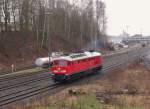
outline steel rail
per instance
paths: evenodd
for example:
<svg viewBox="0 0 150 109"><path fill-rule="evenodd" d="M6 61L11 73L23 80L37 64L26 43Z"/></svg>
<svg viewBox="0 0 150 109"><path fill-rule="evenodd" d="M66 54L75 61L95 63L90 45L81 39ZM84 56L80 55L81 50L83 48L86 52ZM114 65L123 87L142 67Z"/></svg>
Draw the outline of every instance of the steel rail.
<svg viewBox="0 0 150 109"><path fill-rule="evenodd" d="M0 96L0 106L9 104L10 103L23 99L30 97L32 97L34 95L47 91L51 89L51 90L56 88L58 87L50 88L50 89L48 88L52 86L50 85L51 86L47 86L42 88L37 86L36 88L36 86L34 87L28 88L24 90L10 94L4 96ZM122 62L116 62L118 63L109 66L103 69L103 72L105 72L115 69L113 68L117 68L117 67L122 65L126 63L127 62L129 61L127 60L126 60Z"/></svg>
<svg viewBox="0 0 150 109"><path fill-rule="evenodd" d="M31 86L19 91L12 92L12 93L1 96L0 97L0 106L8 105L9 104L15 102L19 100L21 100L32 97L32 96L40 94L48 91L52 91L57 88L65 85L61 85L53 84L52 85L48 85L41 87L38 86L40 85ZM118 68L120 66L125 64L130 61L136 60L136 59L141 57L139 56L142 56L143 53L141 52L145 52L145 50L142 50L140 51L142 54L136 54L136 56L134 52L133 54L131 53L130 55L126 55L126 60L118 61L116 63L112 63L112 65L110 65L106 66L103 70L103 72L106 72L111 71ZM29 80L27 83L25 81L22 85L20 84L21 86L29 83ZM34 80L35 84L38 80ZM44 81L47 82L49 82L49 80ZM31 84L33 82L31 81L30 81ZM17 83L16 86L14 87L17 87ZM6 90L7 90L7 89L5 86ZM9 89L11 88L7 88ZM55 87L56 86L58 87Z"/></svg>
<svg viewBox="0 0 150 109"><path fill-rule="evenodd" d="M25 73L21 74L17 74L11 75L6 75L0 76L0 82L7 80L11 80L9 79L13 80L11 79L17 79L21 77L21 78L26 77L37 75L39 75L44 73L49 70L42 70L44 71L40 71L31 73L27 73L23 74Z"/></svg>
<svg viewBox="0 0 150 109"><path fill-rule="evenodd" d="M7 89L16 88L20 86L26 85L31 83L40 81L44 80L48 80L46 79L50 78L50 75L45 75L45 76L37 78L38 77L34 78L36 77L33 77L25 81L16 81L19 83L7 84L7 83L2 85L0 88L0 91L7 90ZM111 66L110 64L109 66ZM112 63L111 62L111 64L112 64ZM10 81L10 83L11 83L11 82Z"/></svg>
<svg viewBox="0 0 150 109"><path fill-rule="evenodd" d="M59 84L52 84L54 85L50 85L46 87L35 89L37 90L30 91L32 90L28 91L26 92L28 93L18 94L20 95L15 95L15 96L0 100L0 106L3 106L14 102L17 101L21 100L34 96L45 92L56 88L59 87Z"/></svg>

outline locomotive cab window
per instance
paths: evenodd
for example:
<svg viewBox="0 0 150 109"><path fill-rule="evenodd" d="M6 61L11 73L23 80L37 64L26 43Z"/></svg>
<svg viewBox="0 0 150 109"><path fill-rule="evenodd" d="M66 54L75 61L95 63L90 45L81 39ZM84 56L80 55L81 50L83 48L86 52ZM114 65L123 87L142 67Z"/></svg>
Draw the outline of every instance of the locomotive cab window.
<svg viewBox="0 0 150 109"><path fill-rule="evenodd" d="M68 62L68 66L71 66L72 64L72 62Z"/></svg>
<svg viewBox="0 0 150 109"><path fill-rule="evenodd" d="M56 65L64 67L68 65L68 62L64 60L60 60L58 61L54 61L53 65L55 65L58 66Z"/></svg>
<svg viewBox="0 0 150 109"><path fill-rule="evenodd" d="M53 64L54 65L59 65L58 61L54 61Z"/></svg>
<svg viewBox="0 0 150 109"><path fill-rule="evenodd" d="M67 66L67 61L61 60L59 62L59 66L63 66L63 67Z"/></svg>

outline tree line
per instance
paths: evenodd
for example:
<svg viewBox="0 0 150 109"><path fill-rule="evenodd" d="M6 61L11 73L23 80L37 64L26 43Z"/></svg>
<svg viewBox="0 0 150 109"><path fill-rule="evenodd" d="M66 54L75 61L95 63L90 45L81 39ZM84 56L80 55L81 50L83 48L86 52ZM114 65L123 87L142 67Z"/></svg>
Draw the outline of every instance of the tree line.
<svg viewBox="0 0 150 109"><path fill-rule="evenodd" d="M105 12L105 5L102 1L98 0L70 0L72 1L66 0L0 0L0 32L2 33L15 32L21 32L22 34L26 34L32 32L36 36L36 40L37 46L39 49L45 47L47 48L45 49L50 49L51 40L54 40L54 37L58 37L67 42L70 43L74 44L76 46L80 46L81 48L85 47L86 44L97 40L102 40L100 41L105 42L106 38L105 36L106 30L106 24L107 20ZM4 37L8 39L9 36Z"/></svg>

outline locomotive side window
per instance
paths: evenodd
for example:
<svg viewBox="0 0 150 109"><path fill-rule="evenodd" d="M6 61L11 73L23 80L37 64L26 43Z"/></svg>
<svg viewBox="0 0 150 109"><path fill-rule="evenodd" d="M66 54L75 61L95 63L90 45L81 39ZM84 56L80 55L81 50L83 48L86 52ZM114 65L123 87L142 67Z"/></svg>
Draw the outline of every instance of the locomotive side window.
<svg viewBox="0 0 150 109"><path fill-rule="evenodd" d="M58 61L54 61L53 64L54 65L59 65Z"/></svg>
<svg viewBox="0 0 150 109"><path fill-rule="evenodd" d="M68 66L71 66L73 63L72 62L68 62Z"/></svg>
<svg viewBox="0 0 150 109"><path fill-rule="evenodd" d="M61 66L67 66L67 64L70 65L72 64L70 62L70 64L66 61L62 60L57 61L59 60L55 61L54 61L53 65L58 66L56 65Z"/></svg>
<svg viewBox="0 0 150 109"><path fill-rule="evenodd" d="M67 66L67 61L61 60L59 62L60 67L61 66Z"/></svg>

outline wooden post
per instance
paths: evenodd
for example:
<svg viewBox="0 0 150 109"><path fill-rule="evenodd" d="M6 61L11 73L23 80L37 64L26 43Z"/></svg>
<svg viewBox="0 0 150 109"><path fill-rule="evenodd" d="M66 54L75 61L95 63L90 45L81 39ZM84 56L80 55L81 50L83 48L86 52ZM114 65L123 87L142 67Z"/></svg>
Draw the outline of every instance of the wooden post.
<svg viewBox="0 0 150 109"><path fill-rule="evenodd" d="M13 74L14 71L14 65L12 63L11 68Z"/></svg>

